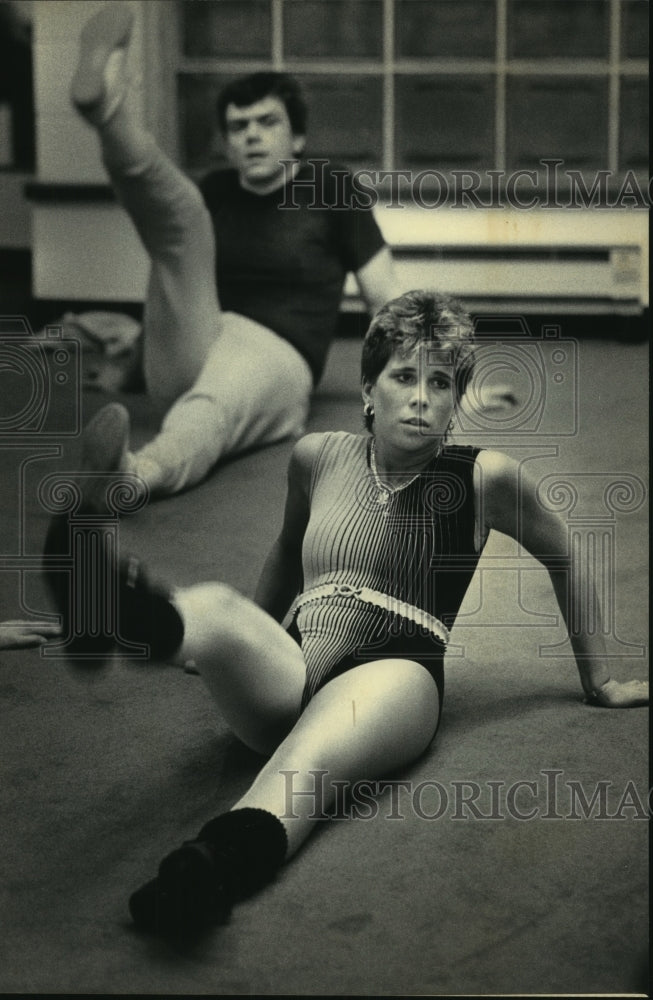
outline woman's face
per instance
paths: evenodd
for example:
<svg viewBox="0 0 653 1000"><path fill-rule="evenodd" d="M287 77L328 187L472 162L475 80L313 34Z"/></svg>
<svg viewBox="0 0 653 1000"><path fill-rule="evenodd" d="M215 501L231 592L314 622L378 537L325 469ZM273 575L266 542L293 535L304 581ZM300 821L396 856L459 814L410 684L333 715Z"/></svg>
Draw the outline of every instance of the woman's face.
<svg viewBox="0 0 653 1000"><path fill-rule="evenodd" d="M374 432L378 443L394 450L409 453L417 453L437 447L443 439L455 409L455 377L452 352L444 351L427 342L422 342L409 352L393 353L375 383L365 383L363 387L363 400L374 407Z"/></svg>

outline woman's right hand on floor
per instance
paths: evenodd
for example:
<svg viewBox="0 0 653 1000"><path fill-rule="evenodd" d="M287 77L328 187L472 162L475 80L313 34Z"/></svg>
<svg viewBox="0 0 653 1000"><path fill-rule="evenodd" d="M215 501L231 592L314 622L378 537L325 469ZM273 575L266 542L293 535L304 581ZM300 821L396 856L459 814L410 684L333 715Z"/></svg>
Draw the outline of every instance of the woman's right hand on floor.
<svg viewBox="0 0 653 1000"><path fill-rule="evenodd" d="M21 621L0 622L0 649L13 650L38 647L61 635L61 626L44 623Z"/></svg>

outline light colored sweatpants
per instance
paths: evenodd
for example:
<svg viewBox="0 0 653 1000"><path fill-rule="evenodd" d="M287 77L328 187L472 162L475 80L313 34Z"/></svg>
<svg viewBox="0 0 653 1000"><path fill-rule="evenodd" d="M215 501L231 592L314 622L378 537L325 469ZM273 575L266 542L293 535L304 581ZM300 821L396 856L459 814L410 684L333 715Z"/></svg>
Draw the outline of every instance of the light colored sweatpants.
<svg viewBox="0 0 653 1000"><path fill-rule="evenodd" d="M131 468L147 482L154 496L177 492L201 480L221 456L303 433L313 381L309 365L292 345L264 326L239 314L221 311L215 283L215 243L212 220L197 186L165 156L149 133L122 127L121 112L100 131L104 159L118 198L130 216L149 255L151 265L144 319L144 364L147 389L153 399L169 407L158 435L133 456Z"/></svg>

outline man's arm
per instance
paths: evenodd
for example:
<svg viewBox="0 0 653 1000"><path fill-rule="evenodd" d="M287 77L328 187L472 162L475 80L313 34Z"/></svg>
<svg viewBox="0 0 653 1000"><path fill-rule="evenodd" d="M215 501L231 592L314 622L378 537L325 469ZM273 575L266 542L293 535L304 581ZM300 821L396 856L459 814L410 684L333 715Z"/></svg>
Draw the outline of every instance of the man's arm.
<svg viewBox="0 0 653 1000"><path fill-rule="evenodd" d="M310 513L310 480L313 463L322 435L311 434L298 441L291 456L288 471L288 485L282 529L265 562L258 583L254 599L256 603L278 621L282 621L301 588L303 580L302 565L302 543Z"/></svg>
<svg viewBox="0 0 653 1000"><path fill-rule="evenodd" d="M370 313L374 315L384 304L399 295L396 274L391 252L386 245L376 252L373 257L356 272L356 276L360 290Z"/></svg>
<svg viewBox="0 0 653 1000"><path fill-rule="evenodd" d="M487 529L493 528L514 538L547 568L575 655L582 685L588 699L606 707L630 707L648 703L648 683L636 680L621 683L611 679L606 662L606 651L601 628L601 610L593 578L580 554L570 549L566 524L556 512L546 510L538 500L535 485L514 460L498 452L486 451L478 455L477 495L480 499L479 508Z"/></svg>

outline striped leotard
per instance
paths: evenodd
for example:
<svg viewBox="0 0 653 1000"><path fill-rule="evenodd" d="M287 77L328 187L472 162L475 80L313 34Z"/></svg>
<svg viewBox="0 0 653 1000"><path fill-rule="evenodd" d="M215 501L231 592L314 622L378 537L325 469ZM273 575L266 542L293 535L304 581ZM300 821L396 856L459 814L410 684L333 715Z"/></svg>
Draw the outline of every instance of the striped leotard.
<svg viewBox="0 0 653 1000"><path fill-rule="evenodd" d="M408 486L395 492L384 504L369 466L370 438L343 432L324 433L313 463L310 484L310 518L304 535L302 555L305 597L313 588L336 584L368 588L427 612L451 628L481 553L474 551L475 517L473 470L478 448L449 446ZM435 675L441 671L445 645L432 632L396 613L364 602L355 596L337 595L300 603L290 630L301 644L308 669L304 703L332 677L361 662L389 655L419 659Z"/></svg>

